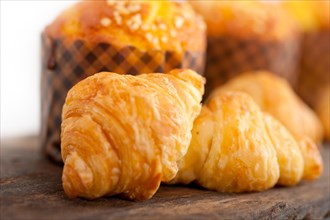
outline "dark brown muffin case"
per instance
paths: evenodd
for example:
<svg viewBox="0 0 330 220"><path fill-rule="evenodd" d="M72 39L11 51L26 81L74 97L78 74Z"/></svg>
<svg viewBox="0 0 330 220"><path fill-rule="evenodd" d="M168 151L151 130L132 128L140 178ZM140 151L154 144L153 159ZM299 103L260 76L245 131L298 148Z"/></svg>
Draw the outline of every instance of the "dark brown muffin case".
<svg viewBox="0 0 330 220"><path fill-rule="evenodd" d="M322 90L327 87L330 83L330 34L329 30L325 31L321 31L312 33L305 33L302 43L302 52L299 78L298 81L298 94L311 106L315 108L320 97Z"/></svg>
<svg viewBox="0 0 330 220"><path fill-rule="evenodd" d="M294 38L281 41L267 41L257 38L248 38L244 39L228 36L224 36L222 37L209 37L208 42L205 76L207 80L206 94L210 93L210 91L229 80L231 78L241 73L258 70L267 70L285 78L293 85L295 85L297 81L297 69L299 58L299 41Z"/></svg>

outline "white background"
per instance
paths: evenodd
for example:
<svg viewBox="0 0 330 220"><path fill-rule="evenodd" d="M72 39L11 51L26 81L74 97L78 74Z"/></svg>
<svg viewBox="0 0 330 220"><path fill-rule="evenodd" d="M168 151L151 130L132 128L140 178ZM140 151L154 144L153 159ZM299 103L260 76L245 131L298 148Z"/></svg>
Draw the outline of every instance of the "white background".
<svg viewBox="0 0 330 220"><path fill-rule="evenodd" d="M0 47L1 51L1 61L0 65L1 71L1 138L24 136L38 134L40 123L40 80L40 35L45 26L51 22L61 11L76 1L52 1L48 0L42 1L18 1L8 0L6 1L0 0L1 12L0 11L1 21L1 43Z"/></svg>

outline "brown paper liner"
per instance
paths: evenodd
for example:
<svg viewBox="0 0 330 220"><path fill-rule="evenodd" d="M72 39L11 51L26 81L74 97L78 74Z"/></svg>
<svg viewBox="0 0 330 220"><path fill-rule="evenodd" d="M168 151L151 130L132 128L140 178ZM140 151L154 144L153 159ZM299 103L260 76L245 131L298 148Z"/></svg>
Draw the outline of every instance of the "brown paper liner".
<svg viewBox="0 0 330 220"><path fill-rule="evenodd" d="M320 96L321 91L326 87L329 86L330 80L330 31L324 31L322 32L310 33L305 35L302 42L302 49L301 66L300 73L298 81L298 93L310 106L315 107Z"/></svg>
<svg viewBox="0 0 330 220"><path fill-rule="evenodd" d="M42 148L46 154L56 162L62 162L60 150L60 132L62 108L68 91L71 87L83 79L98 72L105 71L115 72L121 74L130 74L134 75L142 73L164 73L176 68L189 68L201 74L204 72L204 52L195 52L187 51L183 54L179 54L174 52L157 50L142 51L134 47L130 46L118 48L108 43L101 43L93 44L79 40L70 40L58 39L52 40L44 34L42 36L42 63L41 86L41 142Z"/></svg>
<svg viewBox="0 0 330 220"><path fill-rule="evenodd" d="M266 41L258 38L242 39L229 36L223 36L225 37L208 38L208 44L206 65L205 76L207 80L206 87L206 96L216 87L226 82L233 77L244 72L258 70L267 70L272 72L285 78L293 85L297 82L297 68L299 60L299 41L294 38L283 41Z"/></svg>

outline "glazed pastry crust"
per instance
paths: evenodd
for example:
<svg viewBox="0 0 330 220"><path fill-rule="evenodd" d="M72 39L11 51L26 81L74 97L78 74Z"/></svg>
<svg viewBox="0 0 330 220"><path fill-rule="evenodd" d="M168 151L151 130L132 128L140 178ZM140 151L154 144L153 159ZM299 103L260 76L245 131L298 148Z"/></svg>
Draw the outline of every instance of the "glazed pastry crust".
<svg viewBox="0 0 330 220"><path fill-rule="evenodd" d="M205 188L222 192L237 192L260 191L273 187L278 181L280 174L280 168L277 159L276 151L267 130L263 113L248 95L241 93L226 93L212 98L207 105L203 106L201 115L196 119L194 124L192 141L185 157L180 161L178 174L172 183L188 183L195 181Z"/></svg>
<svg viewBox="0 0 330 220"><path fill-rule="evenodd" d="M323 125L325 138L329 141L330 141L330 86L328 86L328 87L322 90L320 100L319 98L316 110L317 108L317 113Z"/></svg>
<svg viewBox="0 0 330 220"><path fill-rule="evenodd" d="M318 179L321 175L323 171L323 162L318 147L313 140L308 137L305 137L298 140L298 142L304 161L304 170L303 179L307 180L311 180Z"/></svg>
<svg viewBox="0 0 330 220"><path fill-rule="evenodd" d="M309 137L318 144L322 141L323 136L323 132L321 124L317 116L294 92L288 83L283 79L275 75L265 71L244 73L229 81L229 82L218 88L213 93L213 95L226 91L240 91L249 94L260 107L264 111L270 114L284 125L292 134L298 140L306 136Z"/></svg>
<svg viewBox="0 0 330 220"><path fill-rule="evenodd" d="M137 76L122 75L104 72L91 76L74 86L68 93L62 116L61 151L64 164L62 179L64 190L69 197L81 197L92 199L107 195L120 195L133 200L142 200L151 198L158 188L161 181L169 181L174 178L178 170L177 163L186 153L191 137L191 131L195 117L199 114L201 107L200 103L204 87L204 79L193 71L187 70L175 70L165 74L145 74Z"/></svg>
<svg viewBox="0 0 330 220"><path fill-rule="evenodd" d="M109 43L120 48L124 46L133 46L141 50L147 50L154 49L175 51L181 54L187 50L192 51L204 51L206 46L205 33L206 29L203 19L195 13L189 4L185 2L161 1L152 0L150 1L136 1L122 0L118 1L108 0L99 0L97 1L83 1L76 4L71 7L58 16L56 20L47 27L45 32L50 37L55 39L62 38L70 39L74 40L79 39L87 42L94 43L104 42Z"/></svg>
<svg viewBox="0 0 330 220"><path fill-rule="evenodd" d="M203 106L201 112L194 122L192 133L192 138L187 152L183 159L179 160L179 170L174 180L170 182L170 184L181 183L188 184L198 179L202 170L204 164L208 157L211 146L216 124L214 120L212 111L205 106Z"/></svg>
<svg viewBox="0 0 330 220"><path fill-rule="evenodd" d="M262 72L246 73L241 75L233 79L224 85L216 89L211 96L230 91L237 91L244 92L250 95L256 103L260 106L262 110L270 114L282 124L284 125L297 141L304 159L304 170L303 179L313 179L317 178L321 175L323 168L322 159L319 150L316 146L322 141L323 136L323 132L321 124L315 113L304 103L299 98L294 92L288 83L283 79L270 73L261 71Z"/></svg>
<svg viewBox="0 0 330 220"><path fill-rule="evenodd" d="M276 151L277 158L280 170L280 176L277 184L285 186L292 186L297 184L302 178L304 174L304 165L303 155L301 151L300 147L298 143L290 133L280 122L275 119L270 115L264 112L264 120L266 125L267 131L270 138Z"/></svg>
<svg viewBox="0 0 330 220"><path fill-rule="evenodd" d="M261 110L248 94L238 92L222 92L212 97L207 104L203 106L201 113L195 120L192 132L192 139L187 153L179 163L179 172L171 184L178 183L188 184L194 181L208 189L224 192L239 192L260 191L268 189L272 187L276 184L284 186L292 186L297 184L304 176L307 179L314 179L318 177L322 171L316 164L322 164L322 160L314 161L321 158L312 154L318 153L313 147L312 142L305 142L302 147L282 124L270 115L261 111ZM303 159L310 156L306 164ZM303 152L302 153L302 148L306 148Z"/></svg>
<svg viewBox="0 0 330 220"><path fill-rule="evenodd" d="M255 102L247 94L239 92L224 92L215 96L203 107L200 115L196 118L192 132L192 139L187 153L179 163L179 171L176 177L171 183L179 183L188 184L194 181L206 188L222 192L237 192L260 191L270 188L276 184L286 186L292 186L297 184L301 179L304 173L304 160L298 144L294 138L281 123L266 113L262 112Z"/></svg>

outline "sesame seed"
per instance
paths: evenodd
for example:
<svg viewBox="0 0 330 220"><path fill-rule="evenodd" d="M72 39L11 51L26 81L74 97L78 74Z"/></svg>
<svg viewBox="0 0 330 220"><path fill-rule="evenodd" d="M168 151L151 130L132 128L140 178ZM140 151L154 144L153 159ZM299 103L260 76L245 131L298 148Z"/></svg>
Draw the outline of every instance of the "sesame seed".
<svg viewBox="0 0 330 220"><path fill-rule="evenodd" d="M166 30L167 28L165 24L161 23L160 25L159 23L159 28L163 30Z"/></svg>
<svg viewBox="0 0 330 220"><path fill-rule="evenodd" d="M137 23L130 23L132 24L128 24L129 28L133 31L137 30L139 27ZM128 23L129 23L129 22L128 21Z"/></svg>
<svg viewBox="0 0 330 220"><path fill-rule="evenodd" d="M177 16L175 19L175 25L177 28L181 28L184 22L184 19L181 17Z"/></svg>
<svg viewBox="0 0 330 220"><path fill-rule="evenodd" d="M157 28L155 24L154 23L151 27L152 30L157 30Z"/></svg>
<svg viewBox="0 0 330 220"><path fill-rule="evenodd" d="M120 13L118 14L126 15L130 14L130 11L123 5L117 5L116 10Z"/></svg>
<svg viewBox="0 0 330 220"><path fill-rule="evenodd" d="M109 18L105 17L100 20L101 25L105 26L106 27L110 25L111 24L111 20Z"/></svg>
<svg viewBox="0 0 330 220"><path fill-rule="evenodd" d="M167 37L165 36L164 35L161 39L162 42L165 43L167 42Z"/></svg>
<svg viewBox="0 0 330 220"><path fill-rule="evenodd" d="M133 19L138 23L139 23L140 26L142 22L141 14L137 14L131 18Z"/></svg>
<svg viewBox="0 0 330 220"><path fill-rule="evenodd" d="M142 26L142 30L144 30L145 31L150 29L149 25L147 24L143 24Z"/></svg>
<svg viewBox="0 0 330 220"><path fill-rule="evenodd" d="M176 37L177 33L172 29L171 31L170 29L170 34L172 37Z"/></svg>
<svg viewBox="0 0 330 220"><path fill-rule="evenodd" d="M127 10L132 13L133 13L137 12L141 10L141 6L142 5L138 4L134 3L136 4L132 3L128 5Z"/></svg>
<svg viewBox="0 0 330 220"><path fill-rule="evenodd" d="M114 18L117 24L120 25L122 24L122 19L118 12L116 11L113 13L114 17Z"/></svg>
<svg viewBox="0 0 330 220"><path fill-rule="evenodd" d="M159 42L158 38L154 37L156 38L153 38L153 42L155 45L159 43Z"/></svg>
<svg viewBox="0 0 330 220"><path fill-rule="evenodd" d="M153 37L151 33L146 33L146 35L145 35L148 41L151 42L152 42Z"/></svg>
<svg viewBox="0 0 330 220"><path fill-rule="evenodd" d="M129 20L127 22L128 27L133 31L137 30L141 25L142 23L141 14L137 14L135 15Z"/></svg>

